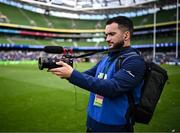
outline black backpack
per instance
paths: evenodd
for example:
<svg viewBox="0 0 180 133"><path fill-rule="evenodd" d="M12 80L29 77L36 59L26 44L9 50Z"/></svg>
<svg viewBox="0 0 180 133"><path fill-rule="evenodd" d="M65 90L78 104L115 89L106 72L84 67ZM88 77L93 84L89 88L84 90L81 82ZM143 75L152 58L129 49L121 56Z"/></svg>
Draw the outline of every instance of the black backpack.
<svg viewBox="0 0 180 133"><path fill-rule="evenodd" d="M159 99L160 97L165 84L168 78L167 71L158 65L152 62L146 62L145 60L146 69L144 77L144 84L141 89L141 94L140 103L137 105L134 104L133 96L131 92L129 93L128 94L128 98L131 108L131 113L130 113L132 117L134 122L142 123L144 124L148 124L150 121L152 117ZM124 61L130 57L133 56L140 56L135 52L133 52L128 55L126 55L120 56L118 61L116 64L116 69L119 70L123 62Z"/></svg>

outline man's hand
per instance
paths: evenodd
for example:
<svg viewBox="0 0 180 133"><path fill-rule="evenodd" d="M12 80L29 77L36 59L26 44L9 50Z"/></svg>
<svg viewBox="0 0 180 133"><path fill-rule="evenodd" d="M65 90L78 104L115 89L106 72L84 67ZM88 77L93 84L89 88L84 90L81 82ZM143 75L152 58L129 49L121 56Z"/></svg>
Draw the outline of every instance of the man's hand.
<svg viewBox="0 0 180 133"><path fill-rule="evenodd" d="M69 65L68 64L63 62L64 61L58 61L60 62L56 62L56 64L61 66L61 67L50 69L49 68L48 72L51 72L56 75L62 78L69 78L71 75L73 71L73 68Z"/></svg>

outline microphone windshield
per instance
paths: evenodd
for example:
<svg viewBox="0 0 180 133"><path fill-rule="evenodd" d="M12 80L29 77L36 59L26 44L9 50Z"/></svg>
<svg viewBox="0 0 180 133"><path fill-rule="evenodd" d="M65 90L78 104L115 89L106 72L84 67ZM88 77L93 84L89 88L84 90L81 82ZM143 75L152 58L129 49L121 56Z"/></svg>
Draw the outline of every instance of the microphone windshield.
<svg viewBox="0 0 180 133"><path fill-rule="evenodd" d="M60 54L64 52L64 48L60 46L45 46L44 49L45 52L49 53Z"/></svg>

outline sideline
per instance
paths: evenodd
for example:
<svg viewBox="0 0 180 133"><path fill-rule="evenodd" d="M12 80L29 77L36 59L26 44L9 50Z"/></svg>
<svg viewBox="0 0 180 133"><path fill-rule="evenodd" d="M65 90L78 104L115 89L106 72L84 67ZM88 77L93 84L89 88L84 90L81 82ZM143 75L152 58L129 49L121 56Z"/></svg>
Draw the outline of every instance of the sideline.
<svg viewBox="0 0 180 133"><path fill-rule="evenodd" d="M39 62L36 60L21 60L17 61L0 61L0 65L10 65L23 64L36 64Z"/></svg>

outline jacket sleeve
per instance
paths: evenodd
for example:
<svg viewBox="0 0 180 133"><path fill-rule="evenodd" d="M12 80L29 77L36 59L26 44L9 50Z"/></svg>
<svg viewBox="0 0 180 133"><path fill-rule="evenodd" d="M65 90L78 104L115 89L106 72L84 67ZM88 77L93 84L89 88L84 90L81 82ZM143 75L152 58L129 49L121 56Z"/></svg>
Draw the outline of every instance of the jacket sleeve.
<svg viewBox="0 0 180 133"><path fill-rule="evenodd" d="M122 64L121 69L116 72L111 79L99 79L96 77L89 75L85 73L81 73L75 70L72 73L71 77L69 78L69 82L82 88L92 92L106 97L113 98L123 94L139 85L142 82L145 69L145 64L143 59L139 57L131 57Z"/></svg>

